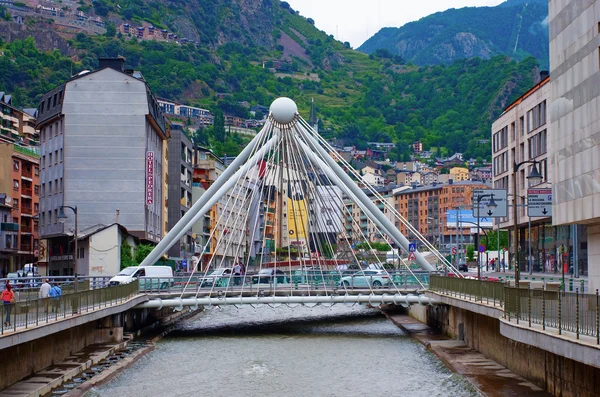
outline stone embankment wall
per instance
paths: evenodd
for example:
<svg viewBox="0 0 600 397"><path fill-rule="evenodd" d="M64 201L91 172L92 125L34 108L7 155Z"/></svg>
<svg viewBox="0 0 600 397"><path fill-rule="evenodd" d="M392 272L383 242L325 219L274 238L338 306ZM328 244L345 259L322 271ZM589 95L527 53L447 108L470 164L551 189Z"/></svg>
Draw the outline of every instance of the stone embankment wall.
<svg viewBox="0 0 600 397"><path fill-rule="evenodd" d="M468 346L478 351L543 389L557 396L571 397L586 397L598 396L600 392L600 369L560 356L539 348L511 340L500 333L500 321L496 318L491 317L448 305L433 306L411 305L410 315L424 323L439 328L447 335L456 339L464 340Z"/></svg>

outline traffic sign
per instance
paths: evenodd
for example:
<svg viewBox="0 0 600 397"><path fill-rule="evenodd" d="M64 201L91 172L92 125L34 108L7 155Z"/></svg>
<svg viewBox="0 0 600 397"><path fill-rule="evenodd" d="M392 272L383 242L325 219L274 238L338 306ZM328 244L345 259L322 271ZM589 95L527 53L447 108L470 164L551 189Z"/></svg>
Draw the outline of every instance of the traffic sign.
<svg viewBox="0 0 600 397"><path fill-rule="evenodd" d="M416 250L416 244L410 243L409 246L409 252L414 253Z"/></svg>
<svg viewBox="0 0 600 397"><path fill-rule="evenodd" d="M452 248L452 254L455 255L457 254L457 248L458 247L454 246Z"/></svg>
<svg viewBox="0 0 600 397"><path fill-rule="evenodd" d="M528 210L528 217L552 217L552 188L540 188L536 189L534 188L532 189L528 189L528 202L527 206Z"/></svg>
<svg viewBox="0 0 600 397"><path fill-rule="evenodd" d="M486 218L488 217L499 218L507 217L507 189L473 189L472 194L472 203L473 217ZM497 207L494 209L488 209L488 203L490 202L492 193ZM486 196L479 201L479 212L477 206L479 196Z"/></svg>
<svg viewBox="0 0 600 397"><path fill-rule="evenodd" d="M479 251L480 253L484 253L486 251L486 247L483 245L479 245Z"/></svg>
<svg viewBox="0 0 600 397"><path fill-rule="evenodd" d="M416 260L416 256L415 252L409 252L408 259L408 260L412 261Z"/></svg>

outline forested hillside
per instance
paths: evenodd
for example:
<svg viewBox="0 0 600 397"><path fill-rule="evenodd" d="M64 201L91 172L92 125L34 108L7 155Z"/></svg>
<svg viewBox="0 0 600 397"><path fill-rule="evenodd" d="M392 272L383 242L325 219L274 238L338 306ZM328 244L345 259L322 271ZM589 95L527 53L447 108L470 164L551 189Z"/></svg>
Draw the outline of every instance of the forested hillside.
<svg viewBox="0 0 600 397"><path fill-rule="evenodd" d="M86 10L103 16L111 23L145 21L171 29L191 39L196 31L199 43L180 44L132 38L109 29L104 36L78 34L70 36L62 35L66 50L43 51L38 33L56 33L51 25L27 26L32 36L24 40L16 39L0 44L0 90L12 93L18 106L35 106L42 94L82 70L96 68L98 57L125 56L127 66L141 71L155 94L161 97L249 118L248 109L242 103L268 105L278 96L289 96L299 104L300 112L307 118L311 99L315 99L323 133L328 137L342 137L362 148L369 141L391 141L399 143L393 155L399 160L408 154L409 144L421 139L426 147L439 146L471 156L489 157L489 145L479 141L489 137L490 124L507 103L532 86L538 70L536 61L531 57L519 63L502 56L488 60L474 59L445 66L417 67L385 53L369 56L353 50L315 28L311 20L299 15L286 4L273 0L218 0L209 5L202 1L123 1L97 0ZM251 25L261 22L254 30L228 27L233 20L246 21ZM194 13L205 13L199 23ZM5 26L0 23L0 37Z"/></svg>
<svg viewBox="0 0 600 397"><path fill-rule="evenodd" d="M547 0L509 0L495 7L469 7L458 9L451 9L433 14L414 22L409 23L399 28L384 28L363 44L358 50L367 53L374 53L378 50L383 49L419 65L426 65L452 62L456 60L475 57L488 58L498 55L507 55L514 59L522 59L528 56L534 56L544 68L548 67L549 52L548 39L548 7Z"/></svg>

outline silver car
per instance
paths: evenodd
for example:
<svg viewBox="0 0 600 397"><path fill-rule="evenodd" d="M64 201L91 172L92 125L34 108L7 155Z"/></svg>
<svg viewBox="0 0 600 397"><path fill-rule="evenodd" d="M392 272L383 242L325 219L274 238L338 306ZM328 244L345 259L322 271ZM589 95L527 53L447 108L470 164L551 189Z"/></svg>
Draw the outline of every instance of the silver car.
<svg viewBox="0 0 600 397"><path fill-rule="evenodd" d="M384 286L388 286L391 282L391 278L387 273L381 270L362 270L364 271L359 271L351 275L342 277L340 280L340 286L347 288L357 287L360 288L379 288Z"/></svg>

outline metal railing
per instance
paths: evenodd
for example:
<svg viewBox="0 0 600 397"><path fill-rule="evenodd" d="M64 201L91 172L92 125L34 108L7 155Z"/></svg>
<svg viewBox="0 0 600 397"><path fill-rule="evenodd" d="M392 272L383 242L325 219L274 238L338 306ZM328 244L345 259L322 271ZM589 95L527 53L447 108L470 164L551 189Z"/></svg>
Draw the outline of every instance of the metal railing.
<svg viewBox="0 0 600 397"><path fill-rule="evenodd" d="M576 334L578 340L581 335L596 336L596 344L600 344L600 308L598 290L593 294L584 294L577 291L573 293L561 291L548 291L540 289L518 289L510 287L505 287L505 293L507 301L505 308L505 318L519 322L526 322L531 328L531 324L541 325L544 330L548 327L558 329L559 335L565 330Z"/></svg>
<svg viewBox="0 0 600 397"><path fill-rule="evenodd" d="M530 327L534 324L541 325L543 330L550 328L557 329L560 335L564 331L573 332L578 340L581 335L596 337L596 344L600 344L600 298L598 290L593 294L580 293L578 289L572 292L559 291L553 291L542 288L530 288L530 284L523 288L516 288L500 282L472 279L462 279L432 275L430 281L430 290L457 298L501 306L504 310L504 318L510 321L514 321L518 324L525 323Z"/></svg>
<svg viewBox="0 0 600 397"><path fill-rule="evenodd" d="M15 290L18 301L29 300L34 300L38 298L39 293L39 289L45 279L49 279L51 283L56 283L61 287L63 295L75 291L74 280L74 276L37 277L0 278L0 291L5 289L6 281L9 281ZM110 277L79 276L77 290L82 291L107 287Z"/></svg>
<svg viewBox="0 0 600 397"><path fill-rule="evenodd" d="M289 270L274 276L254 274L248 274L244 276L222 275L214 276L198 273L193 275L177 276L170 278L158 278L144 277L140 278L140 292L147 293L167 293L201 291L207 291L225 288L237 290L247 288L268 286L272 289L308 289L315 290L327 288L332 289L336 288L357 289L383 288L388 289L421 289L423 284L426 288L429 284L430 274L427 272L391 272L368 276L357 275L353 277L358 271L347 272L341 274L337 271L295 270L290 274Z"/></svg>
<svg viewBox="0 0 600 397"><path fill-rule="evenodd" d="M448 295L485 303L502 306L504 301L504 284L500 282L488 281L484 280L447 277L436 275L431 275L429 286L430 290L443 293Z"/></svg>
<svg viewBox="0 0 600 397"><path fill-rule="evenodd" d="M0 335L10 331L15 331L19 328L25 327L25 329L54 321L121 303L138 294L139 288L137 281L129 284L75 292L57 297L21 301L11 304L0 304L0 315L2 322L0 329Z"/></svg>

